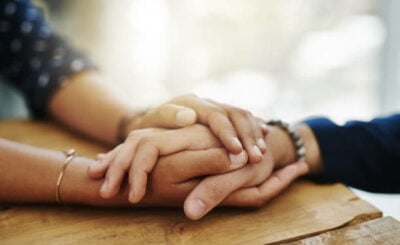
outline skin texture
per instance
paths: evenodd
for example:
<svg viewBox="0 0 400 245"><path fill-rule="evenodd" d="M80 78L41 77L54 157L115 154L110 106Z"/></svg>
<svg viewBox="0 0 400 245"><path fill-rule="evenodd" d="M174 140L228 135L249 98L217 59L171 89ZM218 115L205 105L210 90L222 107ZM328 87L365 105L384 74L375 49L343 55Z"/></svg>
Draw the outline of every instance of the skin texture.
<svg viewBox="0 0 400 245"><path fill-rule="evenodd" d="M317 145L310 129L305 126L299 128L300 133L306 140L306 148L311 150L307 157L308 165L301 163L293 163L293 147L289 138L282 130L269 128L271 137L265 137L268 129L259 125L260 121L244 110L189 95L177 98L149 111L137 113L129 123L125 133L129 136L126 141L107 154L101 156L97 162L79 157L74 158L65 174L61 191L63 200L68 203L76 203L103 206L124 206L131 205L128 200L139 205L162 206L183 206L187 216L192 219L199 219L217 205L248 206L258 206L278 194L297 177L306 173L309 169L315 173L323 170ZM87 71L77 74L69 79L68 83L51 98L48 110L50 115L69 127L104 143L115 144L118 133L118 123L131 109L122 102L102 80L101 75L96 72ZM0 139L0 183L0 202L22 203L31 202L39 203L55 201L55 183L65 157L62 153L23 145ZM109 188L112 194L100 190L105 186L104 181L114 177L114 188ZM89 167L88 175L93 179L87 178L86 172ZM128 172L127 182L123 181ZM192 125L197 122L202 125Z"/></svg>
<svg viewBox="0 0 400 245"><path fill-rule="evenodd" d="M207 166L212 162L218 166L224 160L232 164L232 158L228 152L228 157L222 156L227 153L222 149L224 148L206 151L206 147L188 149L160 158L150 176L152 187L147 187L147 194L143 200L146 204L146 196L172 198L167 200L163 200L164 205L180 205L183 197L187 200L183 202L186 215L192 219L200 219L217 205L244 206L261 206L285 189L294 179L309 172L316 173L321 172L319 150L311 130L306 125L300 125L297 130L303 139L308 150L307 160L310 164L295 162L295 150L292 142L287 133L279 128L269 127L269 134L266 138L268 151L259 165L247 164L236 170L230 168L227 172L207 177L203 180L195 179L185 183L185 188L179 190L169 189L168 185L160 185L161 193L158 188L153 189L161 179L167 178L173 172L185 173L189 175L203 176L194 172L192 166ZM207 128L193 127L187 130L194 143L200 140L210 147L218 147L215 136L206 133ZM92 167L101 167L112 154L108 154L95 165L90 167L88 173L93 178L102 178L103 173L94 171ZM172 135L185 135L180 131L171 132L171 138L163 138L170 143L178 138ZM207 139L197 138L196 134ZM188 190L193 188L187 197Z"/></svg>
<svg viewBox="0 0 400 245"><path fill-rule="evenodd" d="M297 177L307 173L310 168L304 163L294 163L283 166L285 163L278 161L285 160L285 150L276 151L276 149L286 149L282 147L271 147L270 158L258 165L247 164L238 169L232 169L231 159L227 150L216 143L216 138L211 133L204 137L210 146L200 150L186 150L163 157L158 160L154 170L150 175L150 179L144 199L136 205L145 206L184 206L186 215L192 219L200 219L216 205L243 206L261 206L285 189ZM0 140L0 174L5 177L0 179L0 203L24 203L31 202L38 203L55 202L55 184L65 157L63 153L33 147L4 140ZM128 186L125 181L118 194L112 198L106 199L101 198L98 192L102 183L103 179L93 180L87 178L86 173L88 167L96 163L92 160L80 157L75 157L67 168L61 187L61 197L64 202L100 206L135 206L128 202ZM288 136L282 130L271 127L267 142L286 141ZM207 205L205 210L199 214L187 204L192 198L201 200ZM205 134L203 126L192 128L192 134L199 133ZM268 175L272 168L271 164L281 167ZM224 185L227 179L231 179L232 185ZM306 146L312 144L307 139ZM205 178L199 178L199 176L210 176ZM211 184L212 188L203 188L202 186L209 187ZM226 176L234 176L234 179ZM235 181L241 184L233 183ZM269 162L273 159L273 163Z"/></svg>
<svg viewBox="0 0 400 245"><path fill-rule="evenodd" d="M150 128L178 129L191 125L197 122L208 126L227 150L239 157L246 154L250 163L259 163L262 159L262 155L266 150L264 139L265 128L260 127L260 120L252 116L250 112L238 108L199 98L194 95L180 96L157 107L144 112L137 112L128 123L123 133L127 135L126 143L110 152L102 163L92 168L88 176L107 176L100 193L103 198L111 198L118 192L125 173L129 173L130 195L129 200L133 203L137 203L144 197L147 177L153 168L158 156L169 154L182 150L184 146L164 149L169 146L168 142L157 140L155 133L158 129L146 130ZM110 87L102 80L102 76L98 72L86 71L72 76L67 82L65 86L54 94L49 103L49 113L64 124L71 128L98 140L115 145L118 134L120 120L130 113L130 109ZM139 164L142 160L145 164Z"/></svg>
<svg viewBox="0 0 400 245"><path fill-rule="evenodd" d="M258 124L258 120L245 110L200 98L194 95L184 95L176 98L160 106L147 111L136 111L124 134L128 135L131 130L154 127L171 129L188 126L197 122L209 126L229 151L238 154L244 149L249 153L251 162L261 162L262 152L265 152L265 144L262 140L263 132ZM121 98L120 94L107 84L99 73L94 71L85 71L70 77L62 88L57 91L50 100L48 108L49 114L67 126L100 141L112 144L117 143L118 127L120 120L133 111Z"/></svg>

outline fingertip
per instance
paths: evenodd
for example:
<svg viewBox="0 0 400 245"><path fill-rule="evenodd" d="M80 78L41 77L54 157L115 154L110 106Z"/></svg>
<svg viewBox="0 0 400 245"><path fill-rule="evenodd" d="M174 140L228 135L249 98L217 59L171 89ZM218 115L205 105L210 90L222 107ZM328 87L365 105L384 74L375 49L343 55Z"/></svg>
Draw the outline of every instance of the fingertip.
<svg viewBox="0 0 400 245"><path fill-rule="evenodd" d="M102 171L102 169L99 165L98 161L95 161L95 162L88 166L87 171L87 176L91 178L100 178L104 176L104 171Z"/></svg>
<svg viewBox="0 0 400 245"><path fill-rule="evenodd" d="M257 145L253 145L248 151L251 164L252 163L259 163L261 162L263 158L263 154L262 154L260 149Z"/></svg>
<svg viewBox="0 0 400 245"><path fill-rule="evenodd" d="M178 111L176 115L176 118L178 126L187 126L191 125L195 123L197 119L197 115L195 111L189 108L183 108Z"/></svg>
<svg viewBox="0 0 400 245"><path fill-rule="evenodd" d="M243 147L241 142L240 141L237 137L233 137L230 139L228 139L226 143L224 143L224 145L227 149L229 151L234 154L239 154L243 151ZM224 141L223 139L220 140L224 142Z"/></svg>
<svg viewBox="0 0 400 245"><path fill-rule="evenodd" d="M101 153L99 153L98 155L97 153L96 160L100 161L104 159L106 155L107 154Z"/></svg>
<svg viewBox="0 0 400 245"><path fill-rule="evenodd" d="M184 210L185 214L189 219L193 220L197 220L201 218L205 215L207 210L207 206L205 204L201 199L195 198L196 199L191 199L187 200L184 204Z"/></svg>
<svg viewBox="0 0 400 245"><path fill-rule="evenodd" d="M135 204L139 203L143 198L145 193L141 191L130 190L128 199L130 203Z"/></svg>
<svg viewBox="0 0 400 245"><path fill-rule="evenodd" d="M99 191L100 196L104 199L109 199L110 197L109 186L109 182L107 178L103 183Z"/></svg>
<svg viewBox="0 0 400 245"><path fill-rule="evenodd" d="M260 122L260 125L262 132L264 135L264 136L268 134L269 130L267 126L263 121L261 124Z"/></svg>
<svg viewBox="0 0 400 245"><path fill-rule="evenodd" d="M262 153L265 153L266 151L266 147L267 149L266 145L265 140L261 138L258 138L256 142L257 142L257 144L260 149Z"/></svg>
<svg viewBox="0 0 400 245"><path fill-rule="evenodd" d="M132 188L131 188L128 195L128 199L130 203L134 204L136 203L135 192Z"/></svg>
<svg viewBox="0 0 400 245"><path fill-rule="evenodd" d="M248 156L245 150L242 150L239 154L235 154L229 153L229 157L231 162L231 166L235 168L241 167L242 166L246 164L248 160Z"/></svg>
<svg viewBox="0 0 400 245"><path fill-rule="evenodd" d="M146 180L143 180L143 181L136 176L134 176L133 179L132 183L131 181L130 187L128 199L130 203L135 204L139 203L141 201L145 194L146 186Z"/></svg>

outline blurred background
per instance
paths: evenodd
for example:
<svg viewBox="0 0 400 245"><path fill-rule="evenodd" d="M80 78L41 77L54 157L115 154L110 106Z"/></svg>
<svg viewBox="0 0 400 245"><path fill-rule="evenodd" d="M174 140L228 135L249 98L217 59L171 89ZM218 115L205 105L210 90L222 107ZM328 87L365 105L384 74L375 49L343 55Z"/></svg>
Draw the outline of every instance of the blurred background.
<svg viewBox="0 0 400 245"><path fill-rule="evenodd" d="M327 115L340 122L350 118L367 119L374 115L386 113L398 108L398 86L400 75L396 76L398 52L390 47L390 42L399 42L399 30L391 31L391 25L400 21L392 6L400 4L395 1L357 0L331 0L327 1L309 0L302 1L290 0L281 1L277 0L122 0L115 1L97 0L49 0L36 2L47 4L48 16L55 29L80 49L87 53L108 78L109 82L123 89L128 94L130 103L142 106L156 105L180 94L193 93L246 108L262 117L276 117L291 121L298 120L310 115ZM392 63L382 72L383 63ZM387 39L393 35L398 35L392 40Z"/></svg>
<svg viewBox="0 0 400 245"><path fill-rule="evenodd" d="M400 105L400 61L399 57L400 29L396 23L400 23L400 1L390 0L383 1L371 0L268 0L119 0L115 1L99 0L49 0L35 2L45 7L48 17L54 28L77 47L88 54L106 76L109 82L125 91L131 103L137 106L146 107L159 104L179 94L192 93L249 109L256 115L266 118L280 118L292 122L313 115L326 115L341 123L347 119L368 119L375 115L382 115L398 109ZM388 213L400 219L400 197L360 194Z"/></svg>

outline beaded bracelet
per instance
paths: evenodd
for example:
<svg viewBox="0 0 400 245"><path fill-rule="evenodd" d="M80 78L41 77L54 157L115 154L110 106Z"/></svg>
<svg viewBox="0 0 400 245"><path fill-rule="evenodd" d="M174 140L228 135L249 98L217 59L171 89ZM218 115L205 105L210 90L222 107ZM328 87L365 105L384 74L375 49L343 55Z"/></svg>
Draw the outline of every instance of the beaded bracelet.
<svg viewBox="0 0 400 245"><path fill-rule="evenodd" d="M306 150L304 146L303 140L300 137L296 130L287 123L284 122L280 120L271 120L265 123L268 125L273 126L277 126L285 130L289 135L291 139L294 144L296 152L296 161L303 161L303 163L306 159Z"/></svg>
<svg viewBox="0 0 400 245"><path fill-rule="evenodd" d="M73 159L76 155L76 153L75 149L70 149L62 153L64 153L66 157L66 158L60 172L56 185L56 199L57 203L62 204L63 204L61 197L60 188L61 184L64 174L65 170L69 164Z"/></svg>

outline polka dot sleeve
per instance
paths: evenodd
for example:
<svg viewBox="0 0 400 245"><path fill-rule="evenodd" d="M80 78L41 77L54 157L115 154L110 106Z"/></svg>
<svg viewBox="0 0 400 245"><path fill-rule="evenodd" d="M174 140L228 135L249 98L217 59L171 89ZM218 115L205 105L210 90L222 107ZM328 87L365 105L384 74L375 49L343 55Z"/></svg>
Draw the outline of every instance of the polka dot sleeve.
<svg viewBox="0 0 400 245"><path fill-rule="evenodd" d="M49 26L45 21L41 11L32 5L30 1L18 0L0 0L0 75L8 82L20 90L26 98L27 104L34 116L39 117L45 115L48 101L51 96L63 83L66 78L77 72L87 69L94 69L94 66L90 63L88 59L72 48L52 31Z"/></svg>

